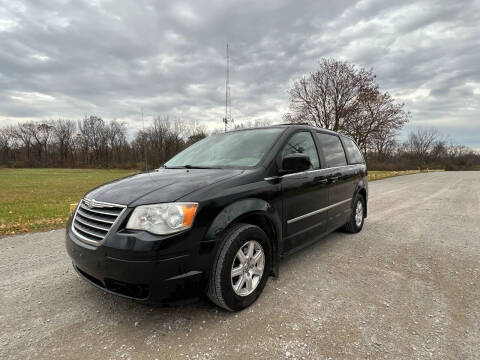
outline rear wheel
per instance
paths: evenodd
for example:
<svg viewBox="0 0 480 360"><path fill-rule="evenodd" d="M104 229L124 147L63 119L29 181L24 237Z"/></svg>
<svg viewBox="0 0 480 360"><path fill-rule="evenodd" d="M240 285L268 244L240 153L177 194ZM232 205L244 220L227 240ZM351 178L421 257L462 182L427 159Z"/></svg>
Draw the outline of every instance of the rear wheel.
<svg viewBox="0 0 480 360"><path fill-rule="evenodd" d="M222 244L217 254L210 278L207 294L211 301L223 308L230 311L237 311L249 306L259 297L268 279L271 265L271 247L267 235L258 226L247 224L238 224L225 234L222 240Z"/></svg>
<svg viewBox="0 0 480 360"><path fill-rule="evenodd" d="M353 203L352 211L349 222L345 224L344 229L348 232L352 233L356 233L361 231L363 227L365 215L365 200L361 194L357 194Z"/></svg>

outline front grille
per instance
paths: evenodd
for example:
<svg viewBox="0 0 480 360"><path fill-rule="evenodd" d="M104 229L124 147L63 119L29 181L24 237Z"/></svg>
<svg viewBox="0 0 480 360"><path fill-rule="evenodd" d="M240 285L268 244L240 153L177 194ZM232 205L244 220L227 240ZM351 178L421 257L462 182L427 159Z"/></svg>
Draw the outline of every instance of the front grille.
<svg viewBox="0 0 480 360"><path fill-rule="evenodd" d="M72 229L79 238L84 241L91 244L97 244L104 239L112 227L126 208L126 207L122 205L93 201L95 200L82 199L77 208L73 221Z"/></svg>

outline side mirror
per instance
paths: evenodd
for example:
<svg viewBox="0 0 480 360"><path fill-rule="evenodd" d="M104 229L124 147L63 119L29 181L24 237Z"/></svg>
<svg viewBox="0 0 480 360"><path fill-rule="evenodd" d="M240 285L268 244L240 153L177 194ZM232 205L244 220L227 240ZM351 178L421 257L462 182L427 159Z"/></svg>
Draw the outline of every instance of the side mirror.
<svg viewBox="0 0 480 360"><path fill-rule="evenodd" d="M300 172L308 170L311 166L311 162L309 156L305 154L301 153L290 154L285 156L282 161L282 172L287 173L291 173Z"/></svg>

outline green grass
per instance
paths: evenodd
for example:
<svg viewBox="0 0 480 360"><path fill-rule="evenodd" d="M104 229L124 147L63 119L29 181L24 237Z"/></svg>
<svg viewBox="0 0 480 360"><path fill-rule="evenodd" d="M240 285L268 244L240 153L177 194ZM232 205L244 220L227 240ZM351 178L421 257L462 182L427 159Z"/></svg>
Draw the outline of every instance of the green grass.
<svg viewBox="0 0 480 360"><path fill-rule="evenodd" d="M446 171L442 169L436 169L432 170L428 169L430 170L413 170L391 171L369 171L368 174L368 180L371 181L379 180L388 178L390 177L406 175L417 174L423 172L431 172Z"/></svg>
<svg viewBox="0 0 480 360"><path fill-rule="evenodd" d="M434 170L415 170L393 171L368 171L368 177L369 181L381 180L382 179L398 176L414 174L424 172L433 172L446 171L442 169L436 169Z"/></svg>
<svg viewBox="0 0 480 360"><path fill-rule="evenodd" d="M135 173L131 170L104 170L82 169L0 169L0 235L10 235L30 231L46 230L64 226L69 217L70 204L78 202L87 191L100 184Z"/></svg>
<svg viewBox="0 0 480 360"><path fill-rule="evenodd" d="M368 171L368 177L369 181L373 181L387 178L396 176L407 175L418 173L420 173L420 170L407 170L405 171Z"/></svg>

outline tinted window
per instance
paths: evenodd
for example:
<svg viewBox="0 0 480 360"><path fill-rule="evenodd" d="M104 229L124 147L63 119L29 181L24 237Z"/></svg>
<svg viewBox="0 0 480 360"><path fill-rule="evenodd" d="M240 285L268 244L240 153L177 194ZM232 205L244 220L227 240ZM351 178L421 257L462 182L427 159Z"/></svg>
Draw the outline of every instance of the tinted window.
<svg viewBox="0 0 480 360"><path fill-rule="evenodd" d="M195 166L213 167L234 166L253 166L257 165L266 153L272 146L284 129L280 128L270 128L266 129L260 129L236 131L220 134L210 136L192 145L174 157L164 165L168 167L176 167L188 165Z"/></svg>
<svg viewBox="0 0 480 360"><path fill-rule="evenodd" d="M343 138L343 141L345 146L345 150L347 154L349 159L349 163L352 164L364 163L364 160L362 156L360 151L354 142L354 141L348 138Z"/></svg>
<svg viewBox="0 0 480 360"><path fill-rule="evenodd" d="M335 135L333 135L322 133L317 133L317 136L320 143L320 146L324 155L326 163L326 167L333 167L347 165L347 163L344 150L339 137Z"/></svg>
<svg viewBox="0 0 480 360"><path fill-rule="evenodd" d="M289 154L300 153L308 155L312 164L312 169L319 169L319 160L315 144L312 135L308 132L298 132L291 137L288 142L284 147L282 151L282 158Z"/></svg>

